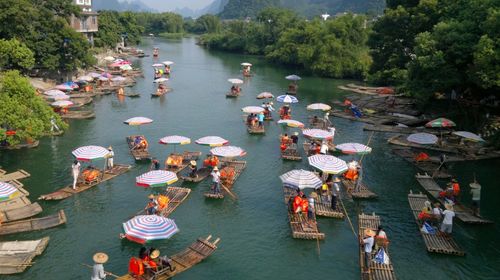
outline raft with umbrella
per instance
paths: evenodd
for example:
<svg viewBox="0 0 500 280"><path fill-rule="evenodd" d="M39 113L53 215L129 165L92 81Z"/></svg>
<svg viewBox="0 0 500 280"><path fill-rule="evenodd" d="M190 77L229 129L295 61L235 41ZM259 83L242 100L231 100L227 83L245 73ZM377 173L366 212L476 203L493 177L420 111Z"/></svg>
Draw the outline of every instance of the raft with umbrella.
<svg viewBox="0 0 500 280"><path fill-rule="evenodd" d="M298 90L298 88L297 81L301 80L301 77L297 75L293 74L285 77L286 80L292 81L289 85L288 87L287 94L296 95Z"/></svg>
<svg viewBox="0 0 500 280"><path fill-rule="evenodd" d="M65 199L74 195L85 191L96 186L102 182L107 181L125 173L130 170L131 165L115 164L112 169L102 170L94 166L89 166L79 174L76 186L76 190L72 188L72 183L60 189L48 194L41 195L38 199L45 200L60 200ZM72 152L73 156L79 161L92 163L93 161L105 159L109 152L106 148L99 146L84 146L76 149ZM89 173L98 174L98 176L92 176L85 177L85 171L89 169Z"/></svg>
<svg viewBox="0 0 500 280"><path fill-rule="evenodd" d="M235 160L233 158L245 156L246 152L242 148L233 146L224 146L211 149L211 154L216 156L221 157L221 166L220 170L221 176L220 175L221 183L221 191L224 190L230 193L234 185L234 184L241 174L246 167L247 161ZM215 193L212 191L204 193L204 196L208 198L215 198L220 199L224 198L223 192L219 193Z"/></svg>
<svg viewBox="0 0 500 280"><path fill-rule="evenodd" d="M127 145L128 143L129 150L135 160L139 161L144 160L151 160L152 157L148 150L149 146L147 140L144 135L131 135L126 137ZM123 122L130 126L139 126L152 123L154 120L144 117L136 117L128 119ZM136 139L140 139L139 143L136 146L135 141Z"/></svg>
<svg viewBox="0 0 500 280"><path fill-rule="evenodd" d="M425 144L416 143L411 141L421 141L413 138L407 139L414 134L407 137L403 135L396 135L388 139L388 143L394 145L405 147L417 148L418 149L431 150L440 152L457 153L459 152L456 147L453 147L449 145L445 146L441 146L436 144L428 144L435 139L437 144L438 139L435 135L427 133L417 133L423 135L433 135L429 137L428 141L426 140ZM422 141L424 141L424 137L422 137Z"/></svg>
<svg viewBox="0 0 500 280"><path fill-rule="evenodd" d="M216 251L220 238L218 238L212 242L211 240L212 236L210 235L206 238L200 238L185 249L178 253L169 256L173 265L176 268L173 271L168 268L159 271L154 274L150 279L161 280L166 280L171 278L189 269L195 265L199 263L211 255ZM116 278L119 280L137 280L136 277L129 274Z"/></svg>
<svg viewBox="0 0 500 280"><path fill-rule="evenodd" d="M369 189L365 182L361 179L358 186L357 186L359 179L353 180L343 176L341 178L342 183L346 189L349 196L353 198L360 199L370 199L377 198L377 195ZM344 143L336 146L337 150L338 150L345 154L352 155L364 155L369 153L373 150L371 148L365 145L358 143ZM356 166L351 166L348 168L356 168Z"/></svg>
<svg viewBox="0 0 500 280"><path fill-rule="evenodd" d="M168 239L175 235L179 230L174 220L157 215L140 215L134 217L127 222L123 223L123 227L124 233L123 237L130 241L142 244L156 240Z"/></svg>
<svg viewBox="0 0 500 280"><path fill-rule="evenodd" d="M232 84L232 87L235 87L236 89L234 93L232 90L230 92L226 93L226 97L228 98L232 98L237 97L241 95L241 89L239 86L243 84L244 82L243 80L234 78L230 78L232 79L228 79L228 82Z"/></svg>
<svg viewBox="0 0 500 280"><path fill-rule="evenodd" d="M264 134L265 130L264 125L260 126L258 121L257 120L253 120L249 123L247 120L247 118L249 114L255 114L255 118L257 118L259 113L264 113L265 109L263 107L257 106L247 106L243 108L242 107L242 111L248 115L246 115L244 115L244 121L247 127L247 132L250 134Z"/></svg>
<svg viewBox="0 0 500 280"><path fill-rule="evenodd" d="M31 204L31 201L27 197L29 196L29 192L23 188L23 184L16 180L12 180L7 182L0 182L0 211L6 211L20 208Z"/></svg>
<svg viewBox="0 0 500 280"><path fill-rule="evenodd" d="M305 150L306 155L311 155L310 150L313 142L320 146L324 140L328 147L328 152L331 153L335 151L335 144L334 146L333 141L335 134L336 129L332 127L328 129L330 130L318 129L314 128L310 129L303 129L302 133L308 140L304 141L303 146L304 152Z"/></svg>
<svg viewBox="0 0 500 280"><path fill-rule="evenodd" d="M0 242L0 274L9 275L23 272L25 270L34 264L32 261L35 257L42 254L47 246L49 241L49 237L45 237L37 240L17 241L10 241Z"/></svg>
<svg viewBox="0 0 500 280"><path fill-rule="evenodd" d="M309 122L312 127L312 128L323 129L328 129L331 125L331 123L328 118L330 114L327 112L331 110L331 106L323 103L314 103L307 106L307 110L310 111L317 111L326 112L324 117L322 118L318 118L315 114L313 117L309 117Z"/></svg>
<svg viewBox="0 0 500 280"><path fill-rule="evenodd" d="M187 137L177 135L167 136L160 139L159 143L166 145L174 145L174 151L167 158L165 162L165 169L173 172L178 173L186 168L192 160L196 161L201 155L201 151L184 151L182 154L176 153L175 149L177 145L186 145L191 143L191 139Z"/></svg>

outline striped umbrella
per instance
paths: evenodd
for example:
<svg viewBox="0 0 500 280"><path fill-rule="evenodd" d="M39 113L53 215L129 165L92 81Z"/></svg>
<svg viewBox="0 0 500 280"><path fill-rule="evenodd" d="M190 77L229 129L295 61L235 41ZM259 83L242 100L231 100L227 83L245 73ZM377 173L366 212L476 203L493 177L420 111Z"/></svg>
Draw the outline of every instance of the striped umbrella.
<svg viewBox="0 0 500 280"><path fill-rule="evenodd" d="M139 215L122 224L125 234L126 238L132 241L137 242L142 244L148 241L166 239L168 239L178 232L179 230L177 226L173 220L160 216L156 215Z"/></svg>
<svg viewBox="0 0 500 280"><path fill-rule="evenodd" d="M92 145L88 146L83 146L78 148L71 152L75 156L77 160L82 161L90 161L103 158L109 153L108 149L105 148L101 146L96 146Z"/></svg>
<svg viewBox="0 0 500 280"><path fill-rule="evenodd" d="M314 172L302 170L293 170L286 173L280 176L280 178L285 186L290 187L297 188L301 189L310 188L316 189L322 186L322 182Z"/></svg>
<svg viewBox="0 0 500 280"><path fill-rule="evenodd" d="M261 107L257 106L249 106L242 108L242 110L245 113L251 114L252 113L257 114L265 111L265 109Z"/></svg>
<svg viewBox="0 0 500 280"><path fill-rule="evenodd" d="M268 92L263 92L259 94L259 96L258 94L256 98L258 99L262 99L269 98L269 99L274 98L274 95L272 93Z"/></svg>
<svg viewBox="0 0 500 280"><path fill-rule="evenodd" d="M293 74L292 75L286 76L285 79L295 81L301 80L301 77L297 75Z"/></svg>
<svg viewBox="0 0 500 280"><path fill-rule="evenodd" d="M309 157L308 160L310 165L320 170L325 173L330 174L339 174L344 173L348 169L347 165L345 161L336 157L329 155L324 155L318 154L320 155L314 155Z"/></svg>
<svg viewBox="0 0 500 280"><path fill-rule="evenodd" d="M65 94L60 94L58 95L53 95L48 98L52 99L56 101L63 100L69 100L70 98L71 97Z"/></svg>
<svg viewBox="0 0 500 280"><path fill-rule="evenodd" d="M169 65L173 65L175 63L172 61L166 61L162 62L163 64L169 66Z"/></svg>
<svg viewBox="0 0 500 280"><path fill-rule="evenodd" d="M307 137L322 140L329 140L333 139L335 132L336 131L332 128L330 131L319 129L306 129L302 131L303 135Z"/></svg>
<svg viewBox="0 0 500 280"><path fill-rule="evenodd" d="M52 89L54 90L49 90L44 92L43 94L48 96L65 95L65 92L61 91L62 90Z"/></svg>
<svg viewBox="0 0 500 280"><path fill-rule="evenodd" d="M191 139L183 136L174 135L172 136L167 136L160 139L159 143L162 144L169 145L167 144L178 145L182 145L189 144L191 143Z"/></svg>
<svg viewBox="0 0 500 280"><path fill-rule="evenodd" d="M331 110L331 106L328 105L323 103L315 103L307 106L307 110L318 110L327 111Z"/></svg>
<svg viewBox="0 0 500 280"><path fill-rule="evenodd" d="M289 95L279 95L276 100L279 102L284 103L297 103L299 102L297 98L293 96Z"/></svg>
<svg viewBox="0 0 500 280"><path fill-rule="evenodd" d="M478 135L471 132L463 131L456 131L452 133L454 134L464 138L468 140L475 141L485 141L483 138Z"/></svg>
<svg viewBox="0 0 500 280"><path fill-rule="evenodd" d="M372 150L373 149L365 145L358 143L344 143L342 144L336 145L335 148L342 151L343 153L348 154L367 154L371 152Z"/></svg>
<svg viewBox="0 0 500 280"><path fill-rule="evenodd" d="M14 186L8 183L2 182L0 182L0 201L3 201L11 199L15 197L19 194L19 190Z"/></svg>
<svg viewBox="0 0 500 280"><path fill-rule="evenodd" d="M154 83L162 83L167 81L170 79L166 78L162 77L163 78L159 78L155 80L154 79Z"/></svg>
<svg viewBox="0 0 500 280"><path fill-rule="evenodd" d="M435 135L427 133L416 133L414 134L410 134L407 138L408 141L411 142L419 144L427 145L430 144L436 144L438 140L438 137Z"/></svg>
<svg viewBox="0 0 500 280"><path fill-rule="evenodd" d="M439 118L429 122L424 126L428 127L441 128L454 127L457 125L452 121L448 119L444 118Z"/></svg>
<svg viewBox="0 0 500 280"><path fill-rule="evenodd" d="M229 141L222 138L218 136L205 136L207 137L203 137L195 141L197 144L202 145L213 147L221 146L225 145L229 143Z"/></svg>
<svg viewBox="0 0 500 280"><path fill-rule="evenodd" d="M136 177L136 185L143 187L159 187L175 183L178 179L177 175L173 172L164 170L153 170Z"/></svg>
<svg viewBox="0 0 500 280"><path fill-rule="evenodd" d="M243 80L239 79L228 79L228 83L229 82L233 84L238 84L236 85L240 84L243 84L244 82Z"/></svg>
<svg viewBox="0 0 500 280"><path fill-rule="evenodd" d="M247 154L246 153L242 148L234 146L220 146L222 147L211 148L210 153L216 156L224 157L229 158L245 156Z"/></svg>
<svg viewBox="0 0 500 280"><path fill-rule="evenodd" d="M145 117L134 117L129 119L128 119L123 122L126 124L132 126L136 126L145 124L149 124L153 122L153 120Z"/></svg>
<svg viewBox="0 0 500 280"><path fill-rule="evenodd" d="M280 120L276 123L280 124L285 125L289 127L299 128L303 128L304 126L304 124L298 121L294 120L286 119L288 120Z"/></svg>
<svg viewBox="0 0 500 280"><path fill-rule="evenodd" d="M62 100L58 101L51 103L51 106L58 107L62 107L60 108L72 106L74 103L70 101L66 100Z"/></svg>

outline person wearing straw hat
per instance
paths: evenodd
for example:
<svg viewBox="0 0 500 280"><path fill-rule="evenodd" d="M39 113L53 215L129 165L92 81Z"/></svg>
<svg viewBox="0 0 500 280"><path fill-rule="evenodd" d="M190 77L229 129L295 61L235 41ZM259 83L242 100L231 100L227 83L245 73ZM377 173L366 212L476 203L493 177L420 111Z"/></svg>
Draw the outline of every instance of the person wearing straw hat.
<svg viewBox="0 0 500 280"><path fill-rule="evenodd" d="M107 162L107 166L108 170L112 170L114 165L113 159L114 157L114 153L111 145L110 147L109 145L108 150L109 151L108 154L106 156Z"/></svg>
<svg viewBox="0 0 500 280"><path fill-rule="evenodd" d="M360 238L360 245L365 247L364 248L364 264L365 264L364 268L365 272L368 272L369 270L371 258L372 250L374 243L374 237L376 234L373 230L369 229L365 229L364 232L364 238Z"/></svg>
<svg viewBox="0 0 500 280"><path fill-rule="evenodd" d="M446 236L448 237L452 233L453 221L454 216L455 218L455 213L453 208L453 204L447 203L445 205L446 210L443 211L443 217L444 217L440 228L440 232Z"/></svg>
<svg viewBox="0 0 500 280"><path fill-rule="evenodd" d="M148 196L149 200L145 208L146 214L149 215L153 215L157 213L158 206L158 202L154 195L152 194L151 194Z"/></svg>
<svg viewBox="0 0 500 280"><path fill-rule="evenodd" d="M212 184L212 189L214 192L214 194L219 194L220 192L220 175L221 177L219 170L217 166L216 165L213 169L213 170L211 173L213 185Z"/></svg>
<svg viewBox="0 0 500 280"><path fill-rule="evenodd" d="M91 280L102 280L106 278L106 273L104 270L104 266L102 265L108 261L108 255L104 253L100 252L99 252L95 254L94 253L93 260L94 262Z"/></svg>
<svg viewBox="0 0 500 280"><path fill-rule="evenodd" d="M153 249L150 254L148 260L147 258L146 267L146 271L149 275L153 276L156 272L166 269L169 269L171 272L175 270L175 268L172 264L172 260L165 256L160 257L161 252L157 249Z"/></svg>
<svg viewBox="0 0 500 280"><path fill-rule="evenodd" d="M195 160L191 160L190 163L189 167L190 171L189 175L191 178L195 178L198 177L197 172L197 162Z"/></svg>
<svg viewBox="0 0 500 280"><path fill-rule="evenodd" d="M470 192L472 196L472 206L473 214L476 216L480 216L480 204L481 190L481 186L475 179L474 182L469 185L471 189Z"/></svg>
<svg viewBox="0 0 500 280"><path fill-rule="evenodd" d="M76 187L78 179L80 173L80 169L81 165L79 161L75 159L71 167L72 169L73 181L73 185L72 187L75 191L77 187Z"/></svg>

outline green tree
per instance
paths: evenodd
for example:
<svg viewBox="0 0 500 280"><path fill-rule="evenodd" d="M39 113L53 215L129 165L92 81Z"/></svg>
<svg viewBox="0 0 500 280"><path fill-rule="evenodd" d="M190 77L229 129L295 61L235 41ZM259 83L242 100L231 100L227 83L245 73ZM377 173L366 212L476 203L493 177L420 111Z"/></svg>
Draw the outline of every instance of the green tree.
<svg viewBox="0 0 500 280"><path fill-rule="evenodd" d="M16 39L12 39L8 40L0 39L0 69L11 69L26 70L31 69L34 65L35 61L33 52L23 43L20 42Z"/></svg>

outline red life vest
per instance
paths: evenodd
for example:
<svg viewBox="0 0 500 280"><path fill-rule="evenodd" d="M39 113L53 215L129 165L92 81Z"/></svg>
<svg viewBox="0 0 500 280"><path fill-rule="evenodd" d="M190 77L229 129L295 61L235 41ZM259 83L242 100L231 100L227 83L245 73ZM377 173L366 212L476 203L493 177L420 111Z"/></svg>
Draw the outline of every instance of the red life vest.
<svg viewBox="0 0 500 280"><path fill-rule="evenodd" d="M136 276L142 276L144 273L144 266L141 260L137 258L133 257L129 260L129 263L128 270L131 275Z"/></svg>
<svg viewBox="0 0 500 280"><path fill-rule="evenodd" d="M458 196L460 193L460 187L458 183L453 183L452 187L453 189L453 194L454 196Z"/></svg>

